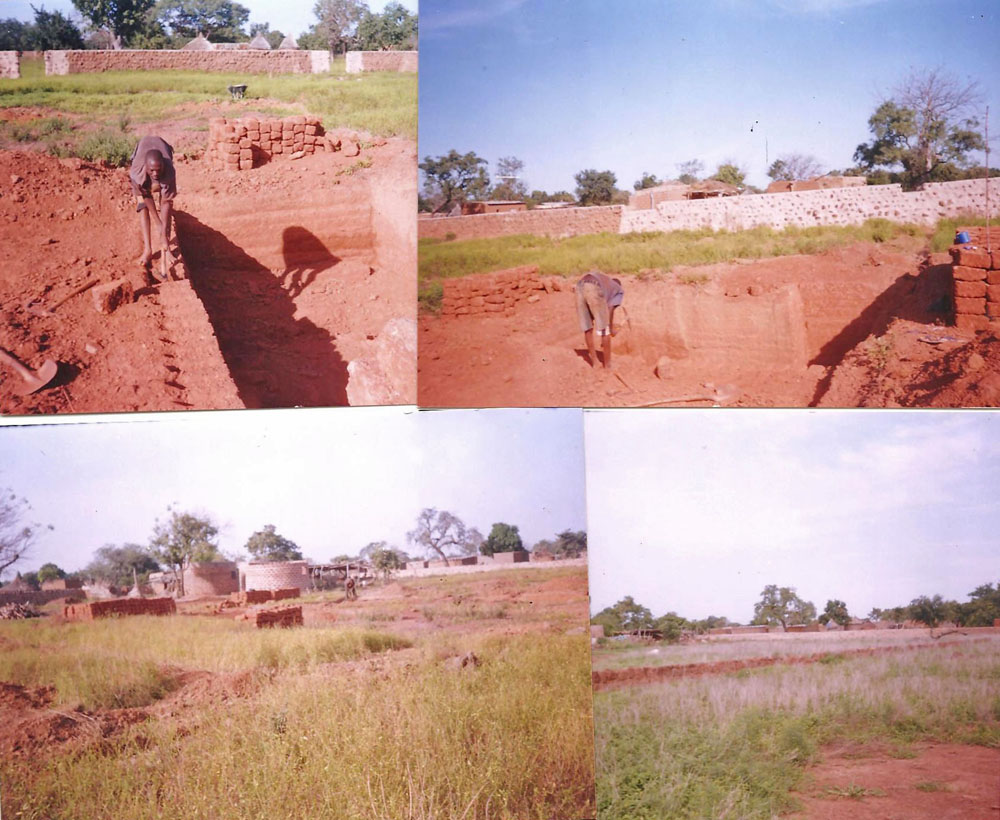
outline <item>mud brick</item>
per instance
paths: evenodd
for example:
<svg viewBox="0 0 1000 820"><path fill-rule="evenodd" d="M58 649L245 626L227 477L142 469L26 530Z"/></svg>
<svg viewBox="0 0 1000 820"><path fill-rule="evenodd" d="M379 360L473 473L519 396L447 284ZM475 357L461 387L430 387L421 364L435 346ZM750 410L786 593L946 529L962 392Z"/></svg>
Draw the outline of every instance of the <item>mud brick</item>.
<svg viewBox="0 0 1000 820"><path fill-rule="evenodd" d="M485 311L491 313L500 312L504 311L505 307L503 303L491 303L487 301L485 305Z"/></svg>
<svg viewBox="0 0 1000 820"><path fill-rule="evenodd" d="M468 307L461 307L454 310L455 315L468 315L472 310Z"/></svg>
<svg viewBox="0 0 1000 820"><path fill-rule="evenodd" d="M272 154L283 154L283 146L281 142L273 142L271 146L271 150Z"/></svg>
<svg viewBox="0 0 1000 820"><path fill-rule="evenodd" d="M958 280L954 282L954 295L959 298L982 298L987 296L987 286L985 281L981 281L971 282Z"/></svg>
<svg viewBox="0 0 1000 820"><path fill-rule="evenodd" d="M480 296L470 297L469 302L470 306L479 307L483 307L486 303L484 297Z"/></svg>
<svg viewBox="0 0 1000 820"><path fill-rule="evenodd" d="M242 122L247 128L249 130L259 130L260 125L260 121L254 117L248 117Z"/></svg>
<svg viewBox="0 0 1000 820"><path fill-rule="evenodd" d="M986 307L986 298L967 298L955 297L955 308L957 314L976 315L984 315Z"/></svg>
<svg viewBox="0 0 1000 820"><path fill-rule="evenodd" d="M256 143L260 141L261 137L260 132L256 132L250 131L252 132L248 132L247 138L252 142Z"/></svg>
<svg viewBox="0 0 1000 820"><path fill-rule="evenodd" d="M235 127L231 125L226 125L223 130L223 134L228 138L236 138L236 131Z"/></svg>
<svg viewBox="0 0 1000 820"><path fill-rule="evenodd" d="M995 285L1000 284L1000 271L990 271L987 273L986 280L987 284L991 285Z"/></svg>
<svg viewBox="0 0 1000 820"><path fill-rule="evenodd" d="M249 147L245 149L241 148L239 153L239 157L241 161L246 160L252 160L252 149Z"/></svg>
<svg viewBox="0 0 1000 820"><path fill-rule="evenodd" d="M316 145L306 144L303 150L308 154L313 154L316 149Z"/></svg>
<svg viewBox="0 0 1000 820"><path fill-rule="evenodd" d="M304 126L307 122L306 116L302 115L295 115L288 118L288 121L295 125L299 125Z"/></svg>
<svg viewBox="0 0 1000 820"><path fill-rule="evenodd" d="M991 255L991 270L1000 270L1000 251L994 250Z"/></svg>
<svg viewBox="0 0 1000 820"><path fill-rule="evenodd" d="M985 296L989 302L1000 303L1000 284L995 285L987 285Z"/></svg>
<svg viewBox="0 0 1000 820"><path fill-rule="evenodd" d="M239 147L241 150L250 149L252 146L252 141L248 138L244 138L239 141Z"/></svg>
<svg viewBox="0 0 1000 820"><path fill-rule="evenodd" d="M955 265L952 269L952 275L954 280L971 281L980 281L987 278L987 272L985 269Z"/></svg>
<svg viewBox="0 0 1000 820"><path fill-rule="evenodd" d="M316 137L306 134L303 139L304 144L309 145L315 145L316 141Z"/></svg>
<svg viewBox="0 0 1000 820"><path fill-rule="evenodd" d="M252 160L241 160L239 166L239 170L242 171L248 170L252 168Z"/></svg>
<svg viewBox="0 0 1000 820"><path fill-rule="evenodd" d="M485 297L485 302L488 304L503 304L505 300L503 296L499 294L495 293L489 295Z"/></svg>
<svg viewBox="0 0 1000 820"><path fill-rule="evenodd" d="M318 130L316 124L308 124L304 126L304 132L308 135L316 135Z"/></svg>
<svg viewBox="0 0 1000 820"><path fill-rule="evenodd" d="M970 315L960 314L956 316L955 326L960 330L967 331L984 331L990 329L990 321L988 317L984 315Z"/></svg>
<svg viewBox="0 0 1000 820"><path fill-rule="evenodd" d="M104 314L112 314L118 307L132 302L134 293L132 285L127 278L120 278L111 282L95 286L91 292L94 305L97 310Z"/></svg>
<svg viewBox="0 0 1000 820"><path fill-rule="evenodd" d="M960 266L987 269L991 268L991 254L984 250L978 249L952 248L951 252L952 258L955 264Z"/></svg>

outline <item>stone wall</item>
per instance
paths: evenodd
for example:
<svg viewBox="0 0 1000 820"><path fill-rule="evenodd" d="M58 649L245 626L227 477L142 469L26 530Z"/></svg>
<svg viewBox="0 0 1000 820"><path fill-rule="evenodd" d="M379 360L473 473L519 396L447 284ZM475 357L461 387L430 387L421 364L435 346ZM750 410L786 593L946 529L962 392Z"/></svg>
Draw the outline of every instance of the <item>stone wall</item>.
<svg viewBox="0 0 1000 820"><path fill-rule="evenodd" d="M989 330L991 326L1000 329L1000 229L991 229L988 243L986 230L982 228L964 228L970 235L970 241L967 246L956 246L951 249L954 306L956 315L955 324L959 329L971 331ZM992 252L987 250L987 246L992 247Z"/></svg>
<svg viewBox="0 0 1000 820"><path fill-rule="evenodd" d="M70 620L90 620L103 617L118 617L138 615L167 615L176 613L176 604L173 598L165 597L148 599L136 598L117 599L70 605L64 607L64 617Z"/></svg>
<svg viewBox="0 0 1000 820"><path fill-rule="evenodd" d="M319 52L292 50L267 51L246 49L214 51L152 50L57 50L45 52L46 75L59 75L113 71L173 70L220 72L251 74L308 74L329 71L329 55L326 51Z"/></svg>
<svg viewBox="0 0 1000 820"><path fill-rule="evenodd" d="M498 271L490 274L443 280L442 315L461 315L491 313L511 315L518 302L530 299L544 289L537 266L523 266L516 268Z"/></svg>
<svg viewBox="0 0 1000 820"><path fill-rule="evenodd" d="M18 79L20 76L20 59L17 51L0 51L0 79Z"/></svg>
<svg viewBox="0 0 1000 820"><path fill-rule="evenodd" d="M332 148L324 134L319 118L299 115L285 118L261 119L250 117L239 119L214 118L210 120L208 145L205 157L212 166L221 170L239 171L257 167L276 157L295 158Z"/></svg>
<svg viewBox="0 0 1000 820"><path fill-rule="evenodd" d="M453 217L429 217L418 220L418 234L420 238L433 238L446 239L450 233L457 239L485 238L521 234L542 235L557 238L605 232L618 233L622 222L623 206L599 206L587 208L578 207L572 208L546 209Z"/></svg>
<svg viewBox="0 0 1000 820"><path fill-rule="evenodd" d="M346 72L351 73L357 73L375 71L402 72L418 72L418 52L414 51L349 51L346 56Z"/></svg>

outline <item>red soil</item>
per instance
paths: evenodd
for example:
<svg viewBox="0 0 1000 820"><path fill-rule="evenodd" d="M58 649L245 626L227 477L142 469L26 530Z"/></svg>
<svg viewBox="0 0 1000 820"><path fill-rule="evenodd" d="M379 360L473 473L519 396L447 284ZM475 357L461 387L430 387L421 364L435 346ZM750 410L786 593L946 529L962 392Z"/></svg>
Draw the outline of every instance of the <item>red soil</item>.
<svg viewBox="0 0 1000 820"><path fill-rule="evenodd" d="M895 759L877 751L853 748L827 749L823 762L809 769L809 785L795 795L804 806L804 810L788 816L792 820L973 820L995 820L1000 814L1000 750L982 747L945 744L921 744L915 747L917 757L909 759ZM854 799L837 795L853 788L869 790L870 794Z"/></svg>
<svg viewBox="0 0 1000 820"><path fill-rule="evenodd" d="M537 303L520 303L512 316L420 317L419 402L428 406L633 406L651 404L666 406L760 406L863 405L888 392L871 387L873 374L891 382L891 402L943 406L1000 402L993 383L1000 380L1000 356L987 334L979 341L946 325L950 275L945 254L926 259L908 239L895 245L860 244L811 256L791 256L744 263L726 263L675 271L661 279L624 276L625 310L615 318L619 331L613 342L613 374L588 366L583 336L577 327L572 279L562 280L562 291L543 295ZM887 376L878 351L867 353L873 338L891 334L886 344L911 369ZM967 359L980 348L983 361L976 370L967 370ZM705 283L683 284L681 276L705 277ZM667 364L662 379L654 372L660 360Z"/></svg>
<svg viewBox="0 0 1000 820"><path fill-rule="evenodd" d="M415 186L415 145L405 140L378 141L351 159L340 152L319 154L296 161L276 161L244 173L214 172L195 160L178 160L177 233L191 280L146 286L136 263L142 244L124 169L110 170L30 152L0 152L0 240L8 255L0 280L0 346L36 369L49 357L59 363L59 374L48 388L23 398L11 392L19 381L6 367L0 368L0 413L15 414L346 404L347 362L371 353L375 339L389 319L414 315L413 250L403 215L411 212ZM129 276L138 290L137 299L106 316L96 311L88 292L71 298L50 316L40 312L92 278L102 283Z"/></svg>

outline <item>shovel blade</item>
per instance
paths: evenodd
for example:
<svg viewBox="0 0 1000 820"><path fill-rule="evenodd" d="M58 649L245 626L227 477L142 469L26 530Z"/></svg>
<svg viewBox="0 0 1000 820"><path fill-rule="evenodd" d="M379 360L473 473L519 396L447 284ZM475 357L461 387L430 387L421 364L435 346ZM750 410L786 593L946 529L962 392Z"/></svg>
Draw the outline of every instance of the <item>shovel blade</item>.
<svg viewBox="0 0 1000 820"><path fill-rule="evenodd" d="M36 371L23 377L23 382L19 387L15 388L15 393L19 395L26 395L34 393L48 385L55 377L58 371L58 366L56 362L50 359L45 361L41 367Z"/></svg>

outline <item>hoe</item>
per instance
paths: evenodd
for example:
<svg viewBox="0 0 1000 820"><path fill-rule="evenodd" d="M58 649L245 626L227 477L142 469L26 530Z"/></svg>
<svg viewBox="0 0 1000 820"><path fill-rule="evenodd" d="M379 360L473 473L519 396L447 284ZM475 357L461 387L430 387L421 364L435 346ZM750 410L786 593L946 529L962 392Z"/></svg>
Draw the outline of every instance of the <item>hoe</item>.
<svg viewBox="0 0 1000 820"><path fill-rule="evenodd" d="M7 352L0 348L0 361L5 362L20 375L24 383L19 387L14 388L14 392L19 395L27 395L35 392L46 386L55 378L58 368L57 363L50 359L46 360L37 372L23 364Z"/></svg>

